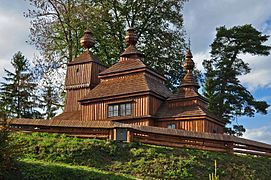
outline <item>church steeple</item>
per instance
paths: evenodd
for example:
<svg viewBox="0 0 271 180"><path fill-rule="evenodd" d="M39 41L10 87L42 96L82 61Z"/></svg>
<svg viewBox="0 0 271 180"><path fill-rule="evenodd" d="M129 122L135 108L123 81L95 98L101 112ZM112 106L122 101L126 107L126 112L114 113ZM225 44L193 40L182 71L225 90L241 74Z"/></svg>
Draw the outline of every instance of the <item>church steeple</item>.
<svg viewBox="0 0 271 180"><path fill-rule="evenodd" d="M98 58L94 54L93 56L92 52L88 50L95 45L95 40L92 36L92 33L89 31L85 31L83 36L80 39L80 43L84 51L77 57L67 64L67 70L65 82L65 88L67 92L66 97L65 108L64 112L72 112L77 111L81 109L81 105L78 101L91 91L95 87L100 83L98 76L98 74L107 68L103 65L102 65Z"/></svg>
<svg viewBox="0 0 271 180"><path fill-rule="evenodd" d="M144 54L138 50L137 50L136 46L137 40L137 36L136 36L133 28L131 27L129 27L126 34L125 39L125 41L128 46L125 50L121 55L120 57L120 61L127 60L130 58L140 58L138 59L144 58Z"/></svg>
<svg viewBox="0 0 271 180"><path fill-rule="evenodd" d="M194 88L196 91L199 87L199 86L197 82L196 78L195 78L193 73L195 65L194 61L191 59L193 58L192 54L190 50L190 48L189 48L186 53L185 60L185 62L184 67L187 72L185 76L182 81L181 87L187 87Z"/></svg>

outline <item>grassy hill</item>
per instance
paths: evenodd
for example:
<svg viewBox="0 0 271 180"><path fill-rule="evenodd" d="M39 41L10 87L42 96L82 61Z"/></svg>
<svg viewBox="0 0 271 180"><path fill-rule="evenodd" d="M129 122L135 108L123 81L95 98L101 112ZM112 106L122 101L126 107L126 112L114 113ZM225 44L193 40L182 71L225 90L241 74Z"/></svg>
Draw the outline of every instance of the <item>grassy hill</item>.
<svg viewBox="0 0 271 180"><path fill-rule="evenodd" d="M22 147L22 154L20 159L17 163L17 169L12 172L9 178L18 177L15 179L133 179L137 178L148 179L208 179L208 175L214 171L214 161L216 160L218 165L217 172L221 179L270 179L271 175L271 158L246 155L237 155L211 152L189 149L185 149L148 145L137 143L118 143L111 141L107 141L92 139L83 139L62 135L42 133L34 133L30 134L14 133L12 136L17 144Z"/></svg>

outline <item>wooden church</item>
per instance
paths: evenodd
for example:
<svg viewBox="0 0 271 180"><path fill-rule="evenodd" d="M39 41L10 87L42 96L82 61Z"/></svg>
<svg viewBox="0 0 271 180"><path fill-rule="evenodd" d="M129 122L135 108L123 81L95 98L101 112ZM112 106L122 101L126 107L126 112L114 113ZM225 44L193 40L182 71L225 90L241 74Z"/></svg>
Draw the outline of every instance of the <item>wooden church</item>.
<svg viewBox="0 0 271 180"><path fill-rule="evenodd" d="M165 77L149 68L144 63L144 54L136 49L137 38L132 28L129 28L125 37L125 40L128 46L120 56L119 61L115 64L108 68L101 63L98 58L88 50L94 46L95 41L91 36L91 32L85 32L80 41L84 51L80 56L68 63L65 82L66 96L65 108L63 113L49 120L33 119L9 119L10 129L14 131L64 133L73 136L108 139L108 140L125 141L129 142L136 141L144 143L178 147L185 147L222 152L236 152L240 153L271 156L271 145L232 136L224 134L225 122L217 118L208 111L208 103L206 99L198 93L199 86L193 73L195 64L192 59L192 54L189 49L186 54L184 66L186 73L177 92L173 94L165 85Z"/></svg>
<svg viewBox="0 0 271 180"><path fill-rule="evenodd" d="M85 32L83 37L80 40L81 44L84 49L83 53L68 64L66 76L65 87L67 92L64 112L51 120L74 120L83 122L96 121L109 121L142 126L154 126L200 132L223 133L224 129L225 123L208 112L207 108L208 104L205 98L198 93L199 86L193 75L194 64L190 50L186 54L186 58L184 66L187 72L177 92L173 95L165 85L165 78L160 74L147 67L144 63L144 54L136 48L137 38L132 28L129 28L125 37L125 40L128 46L120 56L119 62L108 68L101 63L98 58L88 50L94 46L95 41L91 36L91 32Z"/></svg>

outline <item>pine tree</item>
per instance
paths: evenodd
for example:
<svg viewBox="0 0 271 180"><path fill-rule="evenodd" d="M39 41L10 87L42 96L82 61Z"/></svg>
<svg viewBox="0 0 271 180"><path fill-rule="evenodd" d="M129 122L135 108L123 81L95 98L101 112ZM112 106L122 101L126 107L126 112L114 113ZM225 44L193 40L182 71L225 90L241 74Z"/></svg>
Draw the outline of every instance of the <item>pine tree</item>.
<svg viewBox="0 0 271 180"><path fill-rule="evenodd" d="M243 116L253 117L255 113L261 112L260 113L266 114L269 106L265 101L259 101L255 100L251 93L240 83L239 76L244 75L250 72L249 64L245 63L241 58L240 55L244 54L259 55L269 55L271 47L263 44L268 40L269 36L265 35L258 31L250 25L245 25L241 26L238 26L228 29L225 26L217 28L217 32L216 37L211 46L211 59L203 62L204 67L206 71L205 78L205 95L209 100L209 110L215 114L218 117L224 120L228 123L230 123L238 117ZM234 125L233 128L227 129L228 133L237 135L241 135L246 129L241 125Z"/></svg>
<svg viewBox="0 0 271 180"><path fill-rule="evenodd" d="M14 72L9 71L5 69L4 70L7 76L3 77L5 81L1 83L1 100L3 104L3 109L7 117L12 118L14 117L19 118L35 118L40 117L40 113L36 109L37 105L36 102L37 98L34 93L36 85L37 84L33 83L32 74L30 70L30 66L28 60L23 56L21 52L17 52L12 58L11 63L14 68Z"/></svg>
<svg viewBox="0 0 271 180"><path fill-rule="evenodd" d="M46 85L44 85L42 93L41 92L40 105L38 106L44 110L44 114L43 112L42 115L45 119L50 119L56 115L58 110L62 107L61 104L61 99L62 99L59 92L60 91L58 88L51 86L53 85L48 84Z"/></svg>

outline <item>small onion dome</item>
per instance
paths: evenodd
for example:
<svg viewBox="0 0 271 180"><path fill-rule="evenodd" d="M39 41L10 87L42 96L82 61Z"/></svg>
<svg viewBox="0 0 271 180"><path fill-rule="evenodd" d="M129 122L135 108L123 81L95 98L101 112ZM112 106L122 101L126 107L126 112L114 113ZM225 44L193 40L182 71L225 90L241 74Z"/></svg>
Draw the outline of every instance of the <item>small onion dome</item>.
<svg viewBox="0 0 271 180"><path fill-rule="evenodd" d="M130 26L127 30L127 32L125 38L125 42L126 42L128 46L133 45L135 46L137 42L137 36L136 36L133 28L131 27Z"/></svg>
<svg viewBox="0 0 271 180"><path fill-rule="evenodd" d="M190 49L186 52L186 54L185 58L186 56L184 67L185 68L187 72L182 81L181 87L192 87L190 88L198 89L199 87L198 82L197 84L197 80L194 76L193 71L194 70L195 64L192 59L192 57L193 57L191 52Z"/></svg>
<svg viewBox="0 0 271 180"><path fill-rule="evenodd" d="M136 47L137 39L138 39L136 35L135 34L134 29L131 27L129 27L126 34L125 39L125 41L128 46L125 50L121 55L121 57L129 58L133 57L140 58L144 57L144 54L142 52L138 51Z"/></svg>
<svg viewBox="0 0 271 180"><path fill-rule="evenodd" d="M184 68L188 71L190 71L194 69L195 65L195 64L192 59L193 57L191 52L190 49L187 51L185 58L186 56L185 65L184 63Z"/></svg>
<svg viewBox="0 0 271 180"><path fill-rule="evenodd" d="M92 36L92 35L91 31L85 31L83 36L80 40L80 42L81 46L85 49L83 50L87 50L89 49L95 45L95 40Z"/></svg>

